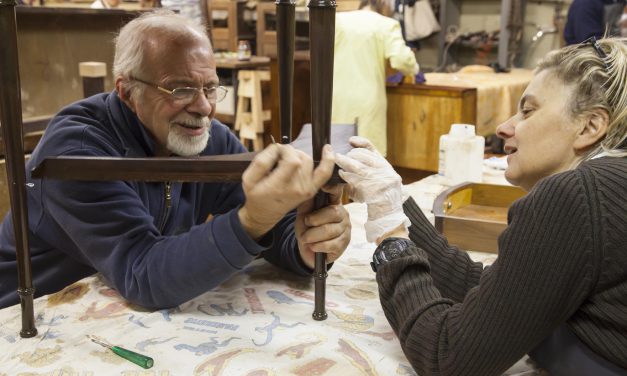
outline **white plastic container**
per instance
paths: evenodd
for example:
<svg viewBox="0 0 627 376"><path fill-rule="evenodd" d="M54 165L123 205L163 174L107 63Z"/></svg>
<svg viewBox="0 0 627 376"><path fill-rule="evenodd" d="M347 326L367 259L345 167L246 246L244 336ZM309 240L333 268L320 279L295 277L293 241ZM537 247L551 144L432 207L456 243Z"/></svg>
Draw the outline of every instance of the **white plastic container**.
<svg viewBox="0 0 627 376"><path fill-rule="evenodd" d="M438 170L438 175L443 176L445 176L445 160L448 137L448 134L444 134L440 136L439 143L439 149Z"/></svg>
<svg viewBox="0 0 627 376"><path fill-rule="evenodd" d="M440 139L440 166L444 160L443 167L444 170L442 174L447 178L447 182L451 185L455 185L465 182L482 182L483 161L485 141L484 137L475 135L475 125L463 124L453 124L448 135L443 135Z"/></svg>

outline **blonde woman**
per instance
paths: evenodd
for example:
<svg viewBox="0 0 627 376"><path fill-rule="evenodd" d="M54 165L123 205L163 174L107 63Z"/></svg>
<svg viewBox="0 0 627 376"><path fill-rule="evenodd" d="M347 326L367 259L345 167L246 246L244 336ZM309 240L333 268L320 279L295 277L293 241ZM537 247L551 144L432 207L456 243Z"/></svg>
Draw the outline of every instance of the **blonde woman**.
<svg viewBox="0 0 627 376"><path fill-rule="evenodd" d="M499 127L497 133L504 141L509 164L504 176L511 182L528 190L528 194L513 204L508 213L508 227L498 239L499 257L490 268L471 261L467 254L452 246L430 224L412 199L402 203L401 179L366 140L353 140L356 148L345 157L338 156L341 174L352 186L354 199L368 204L367 234L379 244L373 258L382 306L411 364L420 375L500 375L526 353L540 367L555 375L627 375L627 84L627 39L592 40L549 53L541 63L519 103L519 112Z"/></svg>

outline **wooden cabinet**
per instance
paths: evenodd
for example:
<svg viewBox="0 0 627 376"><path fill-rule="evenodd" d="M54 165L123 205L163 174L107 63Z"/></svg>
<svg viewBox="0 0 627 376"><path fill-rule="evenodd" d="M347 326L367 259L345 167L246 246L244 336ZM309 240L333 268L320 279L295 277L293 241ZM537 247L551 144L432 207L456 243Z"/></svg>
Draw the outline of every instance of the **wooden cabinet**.
<svg viewBox="0 0 627 376"><path fill-rule="evenodd" d="M416 84L403 84L395 87L388 87L387 92L388 107L387 112L387 158L390 163L395 166L421 170L438 171L438 155L439 139L442 134L448 133L451 123L463 123L476 124L477 92L475 88L462 88Z"/></svg>
<svg viewBox="0 0 627 376"><path fill-rule="evenodd" d="M108 67L112 66L114 51L113 36L125 23L138 16L141 12L118 9L98 9L35 7L17 6L16 11L18 52L23 118L52 115L71 102L84 98L78 68L80 62L91 61L105 62ZM105 90L112 90L114 81L109 74L105 80Z"/></svg>

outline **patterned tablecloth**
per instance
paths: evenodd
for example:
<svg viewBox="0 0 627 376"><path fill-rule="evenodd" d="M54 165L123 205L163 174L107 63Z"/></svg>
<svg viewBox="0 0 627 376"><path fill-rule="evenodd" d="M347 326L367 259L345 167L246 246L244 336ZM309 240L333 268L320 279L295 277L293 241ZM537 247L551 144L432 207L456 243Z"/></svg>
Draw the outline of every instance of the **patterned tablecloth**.
<svg viewBox="0 0 627 376"><path fill-rule="evenodd" d="M523 69L513 69L508 73L495 73L491 70L474 71L470 68L454 73L429 73L425 74L427 85L436 85L477 88L477 120L476 129L477 133L484 136L495 132L496 127L516 113L518 102L533 75L531 70Z"/></svg>
<svg viewBox="0 0 627 376"><path fill-rule="evenodd" d="M363 226L366 216L365 205L348 204L354 230L348 251L331 268L327 281L327 321L312 320L314 289L312 279L296 277L261 260L256 261L216 289L173 309L150 311L126 302L97 275L86 278L53 295L41 297L35 300L36 325L39 333L35 338L23 339L19 337L21 322L19 305L0 310L0 375L39 375L72 376L111 375L244 375L251 376L290 375L416 375L402 353L398 341L386 320L380 306L375 278L369 264L375 245L366 242ZM86 339L87 334L97 335L114 344L152 357L155 362L151 369L145 370ZM473 258L491 260L495 255L474 253Z"/></svg>

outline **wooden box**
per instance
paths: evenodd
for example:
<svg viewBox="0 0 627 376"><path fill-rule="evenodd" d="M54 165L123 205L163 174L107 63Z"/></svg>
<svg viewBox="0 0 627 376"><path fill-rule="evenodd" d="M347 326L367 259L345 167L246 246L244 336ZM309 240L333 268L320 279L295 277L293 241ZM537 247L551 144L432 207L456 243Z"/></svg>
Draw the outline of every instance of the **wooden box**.
<svg viewBox="0 0 627 376"><path fill-rule="evenodd" d="M440 136L449 132L451 124L456 123L476 124L477 92L475 88L464 88L416 84L403 84L398 86L388 86L387 91L387 159L394 166L434 172L438 171L439 141Z"/></svg>
<svg viewBox="0 0 627 376"><path fill-rule="evenodd" d="M446 236L449 243L465 250L498 253L497 238L507 226L507 215L508 209L513 202L526 194L523 189L512 186L472 183L462 183L443 192L435 200L433 210L435 217L435 226L438 231Z"/></svg>

